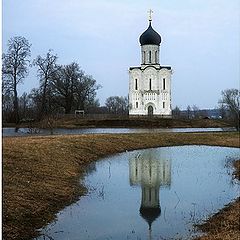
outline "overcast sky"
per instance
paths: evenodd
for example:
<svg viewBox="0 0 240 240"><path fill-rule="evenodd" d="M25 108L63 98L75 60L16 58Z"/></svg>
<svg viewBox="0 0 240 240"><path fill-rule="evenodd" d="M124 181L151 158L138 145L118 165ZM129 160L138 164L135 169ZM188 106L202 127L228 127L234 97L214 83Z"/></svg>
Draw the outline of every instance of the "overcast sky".
<svg viewBox="0 0 240 240"><path fill-rule="evenodd" d="M3 0L3 51L5 51L7 40L11 37L20 35L26 37L32 45L32 59L39 55L44 55L51 48L58 56L58 64L68 64L76 60L86 73L92 75L102 87L98 92L98 97L103 106L107 97L116 95L121 96L128 96L128 67L140 65L140 52L139 37L148 26L148 16L147 12L150 8L154 11L152 26L162 36L162 42L160 48L160 65L171 65L174 71L172 82L172 98L173 106L177 105L182 109L194 104L202 108L212 108L216 106L222 90L229 88L239 88L240 70L240 0L235 0ZM29 75L19 89L21 93L25 91L29 92L33 87L38 87L38 80L36 76L36 69L32 68Z"/></svg>

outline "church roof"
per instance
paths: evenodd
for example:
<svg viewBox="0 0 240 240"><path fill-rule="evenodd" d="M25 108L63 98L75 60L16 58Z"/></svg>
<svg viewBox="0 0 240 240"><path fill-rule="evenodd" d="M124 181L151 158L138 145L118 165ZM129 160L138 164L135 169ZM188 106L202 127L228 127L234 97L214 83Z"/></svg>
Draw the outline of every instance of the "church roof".
<svg viewBox="0 0 240 240"><path fill-rule="evenodd" d="M171 66L160 66L160 69L166 69L171 70ZM141 71L142 67L130 67L129 70L138 69L140 69ZM152 64L151 67L154 67Z"/></svg>
<svg viewBox="0 0 240 240"><path fill-rule="evenodd" d="M147 30L143 32L139 39L141 45L160 45L161 41L161 36L153 29L151 25L151 21L149 21L149 26Z"/></svg>

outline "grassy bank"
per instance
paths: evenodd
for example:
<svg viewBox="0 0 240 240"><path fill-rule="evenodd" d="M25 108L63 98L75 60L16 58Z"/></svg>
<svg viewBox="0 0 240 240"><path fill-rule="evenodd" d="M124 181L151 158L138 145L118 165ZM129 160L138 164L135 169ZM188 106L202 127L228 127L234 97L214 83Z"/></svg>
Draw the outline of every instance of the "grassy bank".
<svg viewBox="0 0 240 240"><path fill-rule="evenodd" d="M123 118L96 119L66 118L62 118L58 119L55 123L57 127L68 128L91 127L125 127L129 128L134 127L156 127L161 128L161 127L165 128L166 127L171 128L194 127L227 127L231 126L231 123L221 119L178 119L156 118L130 118L127 117Z"/></svg>
<svg viewBox="0 0 240 240"><path fill-rule="evenodd" d="M196 240L223 240L221 239L228 240L239 240L240 238L240 200L239 198L234 202L229 204L211 217L203 224L198 226L198 228L202 230L203 232L207 233L207 235L199 238ZM234 175L239 181L240 179L240 160L238 160L233 163L234 169L235 167Z"/></svg>
<svg viewBox="0 0 240 240"><path fill-rule="evenodd" d="M219 119L178 119L156 118L148 118L144 117L134 118L129 118L128 116L124 117L114 118L108 118L104 119L98 118L93 119L89 118L67 117L61 117L54 119L54 123L52 127L59 128L73 128L96 127L121 127L132 128L143 127L150 128L148 127L161 128L166 128L164 127L173 128L179 128L192 127L199 128L206 127L210 128L221 127L230 127L235 126L230 122L225 120ZM47 123L46 119L41 122L22 123L17 127L25 127L34 126L38 127L43 128L49 127ZM13 124L4 123L3 127L13 127Z"/></svg>
<svg viewBox="0 0 240 240"><path fill-rule="evenodd" d="M86 192L85 186L79 185L79 177L83 176L86 164L108 155L129 150L153 147L177 145L198 144L239 147L239 142L238 133L223 133L171 133L149 134L113 134L56 136L34 137L9 137L3 138L3 188L4 192L3 201L3 227L4 239L29 239L37 235L36 229L45 225L54 219L56 213L65 206L74 202L82 195Z"/></svg>

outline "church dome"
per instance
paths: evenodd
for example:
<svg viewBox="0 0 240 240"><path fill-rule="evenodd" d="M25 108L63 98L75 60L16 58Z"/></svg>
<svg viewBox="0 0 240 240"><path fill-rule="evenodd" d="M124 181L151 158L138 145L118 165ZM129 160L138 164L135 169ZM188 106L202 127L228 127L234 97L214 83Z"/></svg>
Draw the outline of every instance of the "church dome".
<svg viewBox="0 0 240 240"><path fill-rule="evenodd" d="M158 207L159 208L143 207L141 206L140 210L140 214L146 221L149 225L150 228L151 226L151 224L159 217L161 213L161 209Z"/></svg>
<svg viewBox="0 0 240 240"><path fill-rule="evenodd" d="M153 29L151 25L151 21L149 21L149 25L148 29L144 32L142 34L139 39L141 45L160 45L161 41L161 36Z"/></svg>

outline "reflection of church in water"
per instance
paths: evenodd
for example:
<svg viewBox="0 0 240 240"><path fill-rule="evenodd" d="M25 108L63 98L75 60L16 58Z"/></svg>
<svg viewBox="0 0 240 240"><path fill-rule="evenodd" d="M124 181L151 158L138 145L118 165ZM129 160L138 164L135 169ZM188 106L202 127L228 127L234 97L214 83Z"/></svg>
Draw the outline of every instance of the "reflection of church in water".
<svg viewBox="0 0 240 240"><path fill-rule="evenodd" d="M171 158L169 155L169 151L167 155L164 149L148 149L139 154L129 160L129 170L130 186L139 185L141 186L142 195L140 211L140 215L146 220L149 226L149 239L151 239L151 227L153 222L160 216L161 212L159 192L161 187L170 187L171 181Z"/></svg>

